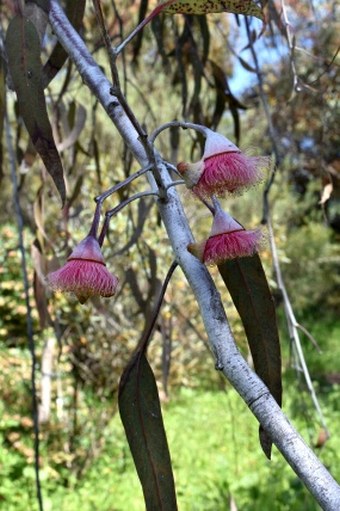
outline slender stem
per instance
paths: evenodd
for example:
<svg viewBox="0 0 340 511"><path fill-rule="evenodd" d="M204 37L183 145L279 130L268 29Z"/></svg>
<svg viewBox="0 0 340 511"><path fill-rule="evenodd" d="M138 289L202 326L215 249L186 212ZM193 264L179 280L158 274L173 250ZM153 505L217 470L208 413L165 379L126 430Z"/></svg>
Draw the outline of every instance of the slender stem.
<svg viewBox="0 0 340 511"><path fill-rule="evenodd" d="M147 327L138 345L137 350L140 354L144 353L148 345L159 314L164 297L168 285L174 272L178 265L178 261L174 260L171 265L164 280L157 302L154 307L151 320L148 322Z"/></svg>
<svg viewBox="0 0 340 511"><path fill-rule="evenodd" d="M101 6L100 0L93 0L93 2L97 18L99 22L101 29L104 42L108 53L111 73L112 80L114 85L118 88L120 88L119 76L116 64L117 53L112 46L110 37L107 31L103 14Z"/></svg>
<svg viewBox="0 0 340 511"><path fill-rule="evenodd" d="M98 241L99 245L102 246L104 240L108 230L110 219L115 215L132 202L139 199L143 197L151 196L155 196L159 197L158 192L152 191L145 192L140 192L126 199L113 209L109 210L105 213L105 218L103 226L99 236Z"/></svg>
<svg viewBox="0 0 340 511"><path fill-rule="evenodd" d="M133 30L126 38L121 44L116 47L115 51L117 55L121 53L124 49L138 33L141 30L156 16L161 13L164 9L166 7L174 3L177 0L169 0L159 5Z"/></svg>
<svg viewBox="0 0 340 511"><path fill-rule="evenodd" d="M147 171L151 170L152 166L148 165L149 166L144 167L124 180L115 185L105 192L95 197L95 201L99 203L103 203L104 200L117 191L129 184L134 180L136 179L147 172Z"/></svg>
<svg viewBox="0 0 340 511"><path fill-rule="evenodd" d="M98 201L98 203L97 203L94 215L92 225L88 234L88 236L92 236L96 238L97 237L97 233L100 220L100 216L102 204L102 201Z"/></svg>
<svg viewBox="0 0 340 511"><path fill-rule="evenodd" d="M167 129L174 127L180 127L184 129L193 129L201 133L205 136L206 136L208 131L212 131L210 129L202 125L197 124L189 122L175 121L173 121L165 123L153 131L149 137L149 141L154 144L155 139L158 137L160 133Z"/></svg>
<svg viewBox="0 0 340 511"><path fill-rule="evenodd" d="M276 174L276 167L281 163L281 151L277 142L278 136L273 123L269 105L264 88L263 78L252 38L248 17L245 17L245 22L249 46L252 56L258 81L259 93L265 115L272 144L272 148L275 158L275 164L274 166L263 193L263 211L262 224L266 223L269 210L268 198L270 190L274 182Z"/></svg>
<svg viewBox="0 0 340 511"><path fill-rule="evenodd" d="M43 511L43 500L41 488L40 473L40 451L39 428L38 405L36 383L36 369L37 361L35 349L35 345L31 302L30 304L29 284L27 268L26 254L23 236L24 222L20 203L18 185L16 170L16 160L7 112L5 107L5 123L6 139L9 158L11 176L13 188L13 200L15 208L18 231L19 244L19 248L21 256L21 264L24 288L26 312L26 329L29 349L31 356L31 380L32 402L32 412L34 435L34 461L36 490L37 498L40 511Z"/></svg>
<svg viewBox="0 0 340 511"><path fill-rule="evenodd" d="M167 185L166 189L168 190L172 187L180 185L184 185L185 183L185 181L181 179L180 180L176 180L171 183L168 185Z"/></svg>
<svg viewBox="0 0 340 511"><path fill-rule="evenodd" d="M291 35L290 23L288 17L286 4L285 4L284 0L281 0L281 8L284 21L286 35L289 49L290 53L290 63L291 69L293 76L293 85L291 95L289 101L292 100L296 92L300 92L301 88L300 80L297 72L295 60L295 37Z"/></svg>
<svg viewBox="0 0 340 511"><path fill-rule="evenodd" d="M174 165L169 162L164 161L165 166L166 164L167 169L171 170L173 172L178 175L181 179L182 181L182 175ZM185 181L182 182L185 183Z"/></svg>
<svg viewBox="0 0 340 511"><path fill-rule="evenodd" d="M288 326L296 351L298 359L302 369L308 390L310 394L321 423L328 437L329 437L329 433L320 405L318 401L305 359L298 331L298 328L301 328L296 319L283 279L272 226L270 216L268 216L267 222L274 268L278 285L283 297L285 313L288 324Z"/></svg>
<svg viewBox="0 0 340 511"><path fill-rule="evenodd" d="M222 210L222 208L218 200L215 196L212 196L212 199L213 205L209 204L209 202L204 198L200 196L197 197L201 200L201 201L209 210L212 214L212 215L216 215L215 214L218 209Z"/></svg>
<svg viewBox="0 0 340 511"><path fill-rule="evenodd" d="M263 217L262 222L268 225L274 267L277 278L277 281L283 295L285 307L285 313L290 333L291 332L296 352L300 362L311 397L322 424L328 435L328 432L322 412L312 383L304 356L297 328L298 326L282 275L278 257L270 217L270 213L269 194L275 179L275 167L264 190L263 199ZM281 160L281 154L277 139L277 133L272 120L270 109L264 89L263 79L258 60L250 33L249 19L246 16L246 26L249 44L253 59L258 79L260 96L265 114L272 143L273 150L277 166Z"/></svg>

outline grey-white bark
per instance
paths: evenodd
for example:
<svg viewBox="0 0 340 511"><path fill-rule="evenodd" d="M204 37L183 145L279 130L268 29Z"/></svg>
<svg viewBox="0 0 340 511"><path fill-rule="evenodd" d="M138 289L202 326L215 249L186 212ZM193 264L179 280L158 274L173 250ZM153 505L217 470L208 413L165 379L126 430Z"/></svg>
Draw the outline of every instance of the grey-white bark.
<svg viewBox="0 0 340 511"><path fill-rule="evenodd" d="M199 306L212 350L216 358L217 364L268 433L279 450L325 511L338 511L340 507L340 487L320 461L289 422L264 384L249 367L236 346L219 294L207 269L187 251L187 246L193 239L184 211L176 190L172 187L168 192L168 201L158 201L159 210L175 255L191 287ZM75 64L83 80L100 102L120 134L142 167L149 163L148 157L135 129L119 101L110 91L112 85L103 73L88 51L83 41L69 23L57 0L51 0L51 7L49 15L50 22L57 37ZM164 186L172 182L165 165L160 161L159 170ZM151 179L152 186L156 187L155 181Z"/></svg>

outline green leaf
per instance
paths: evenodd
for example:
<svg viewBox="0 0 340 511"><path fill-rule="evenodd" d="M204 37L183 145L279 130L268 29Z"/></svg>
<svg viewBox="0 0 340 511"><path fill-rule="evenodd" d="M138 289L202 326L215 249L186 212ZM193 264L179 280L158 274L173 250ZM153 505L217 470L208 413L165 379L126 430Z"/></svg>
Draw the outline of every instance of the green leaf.
<svg viewBox="0 0 340 511"><path fill-rule="evenodd" d="M19 109L28 132L37 151L41 157L58 190L63 204L64 204L66 195L62 163L53 138L52 129L48 118L42 82L42 66L40 58L40 45L39 36L34 25L28 18L18 15L9 24L6 36L6 48L8 59L8 64L12 79L14 88L17 94Z"/></svg>
<svg viewBox="0 0 340 511"><path fill-rule="evenodd" d="M218 268L241 318L252 355L255 371L267 386L280 407L282 400L281 361L280 345L276 317L276 313L273 300L261 262L259 254L248 257L240 258L224 262ZM266 455L270 460L271 446L272 442L264 430L260 427L260 443Z"/></svg>
<svg viewBox="0 0 340 511"><path fill-rule="evenodd" d="M43 72L43 83L45 88L56 75L62 67L67 59L68 55L60 43L57 43L44 67ZM65 11L70 21L76 30L79 30L83 19L85 7L86 0L67 0Z"/></svg>
<svg viewBox="0 0 340 511"><path fill-rule="evenodd" d="M164 12L174 14L178 13L187 14L197 14L201 15L203 14L225 12L254 16L262 20L264 19L263 12L260 6L253 0L208 0L176 0L172 2L165 1L164 4L169 4L164 8Z"/></svg>
<svg viewBox="0 0 340 511"><path fill-rule="evenodd" d="M120 414L140 481L142 485L147 511L176 511L177 507L175 489L170 456L164 428L158 392L153 372L144 353L138 351L133 357L123 374L120 384L118 401Z"/></svg>

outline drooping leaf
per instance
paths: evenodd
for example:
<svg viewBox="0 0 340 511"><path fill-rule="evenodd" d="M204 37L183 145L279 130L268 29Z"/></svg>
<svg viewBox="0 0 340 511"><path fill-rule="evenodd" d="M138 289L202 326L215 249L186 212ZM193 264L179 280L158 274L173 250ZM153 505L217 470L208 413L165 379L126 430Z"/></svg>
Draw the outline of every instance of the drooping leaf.
<svg viewBox="0 0 340 511"><path fill-rule="evenodd" d="M252 0L208 0L176 0L172 2L165 1L164 4L168 4L165 8L163 12L175 14L177 13L186 14L197 14L201 15L203 14L225 12L254 16L262 20L264 19L262 10L258 3Z"/></svg>
<svg viewBox="0 0 340 511"><path fill-rule="evenodd" d="M239 109L245 110L246 108L231 92L225 73L221 67L214 61L210 60L213 78L215 83L216 95L215 108L212 119L211 126L216 129L224 112L225 104L227 101L234 123L234 133L236 144L239 144L240 136L240 126Z"/></svg>
<svg viewBox="0 0 340 511"><path fill-rule="evenodd" d="M278 404L281 405L282 397L281 366L281 355L275 308L271 292L258 254L248 257L240 258L224 262L218 268L241 318L252 355L255 371L267 386ZM270 458L272 442L265 431L260 427L260 439L261 445L267 457Z"/></svg>
<svg viewBox="0 0 340 511"><path fill-rule="evenodd" d="M44 66L43 73L43 82L45 88L59 71L62 67L67 59L68 55L60 43L57 43L52 52L48 60ZM85 7L86 0L68 0L66 4L65 11L68 18L76 30L79 30L83 19Z"/></svg>
<svg viewBox="0 0 340 511"><path fill-rule="evenodd" d="M264 21L263 9L258 4L255 0L208 0L164 0L163 2L159 3L147 17L142 20L133 32L133 36L135 36L152 20L161 13L203 15L205 14L225 12L254 16Z"/></svg>
<svg viewBox="0 0 340 511"><path fill-rule="evenodd" d="M31 2L26 3L22 14L24 17L29 19L34 25L36 29L39 36L40 43L42 43L46 29L47 24L48 20L48 4L50 2L42 2L42 4L45 4L44 7L37 2Z"/></svg>
<svg viewBox="0 0 340 511"><path fill-rule="evenodd" d="M38 34L33 23L25 17L18 15L10 22L6 36L6 48L8 59L8 64L12 79L14 88L17 94L19 109L28 132L37 151L41 157L58 190L63 204L64 204L66 195L62 163L55 144L47 112L42 82L42 66L40 58L40 43Z"/></svg>
<svg viewBox="0 0 340 511"><path fill-rule="evenodd" d="M136 63L142 46L143 30L141 30L138 34L134 43L132 52L133 54L133 62ZM139 10L139 19L138 23L141 23L145 17L148 7L148 0L141 0Z"/></svg>
<svg viewBox="0 0 340 511"><path fill-rule="evenodd" d="M119 411L134 460L138 475L141 482L147 511L176 511L177 507L175 489L170 457L162 417L156 382L151 368L144 353L137 352L123 373L119 389Z"/></svg>

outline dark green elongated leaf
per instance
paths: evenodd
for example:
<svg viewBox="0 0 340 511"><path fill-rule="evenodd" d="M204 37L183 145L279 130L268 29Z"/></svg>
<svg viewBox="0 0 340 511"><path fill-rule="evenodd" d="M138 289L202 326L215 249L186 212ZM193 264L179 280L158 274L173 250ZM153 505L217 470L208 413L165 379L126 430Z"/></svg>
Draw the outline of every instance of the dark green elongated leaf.
<svg viewBox="0 0 340 511"><path fill-rule="evenodd" d="M42 66L40 58L40 44L38 34L33 23L19 14L10 22L6 36L6 47L9 68L15 90L17 94L19 109L29 134L36 149L43 161L56 186L64 205L66 194L62 163L53 138L52 129L48 118L42 82Z"/></svg>
<svg viewBox="0 0 340 511"><path fill-rule="evenodd" d="M192 14L203 14L225 12L231 12L229 13L248 15L257 17L263 21L263 13L261 7L252 0L209 0L211 1L203 0L175 0L174 2L166 1L162 2L166 5L164 12L173 14L177 13Z"/></svg>
<svg viewBox="0 0 340 511"><path fill-rule="evenodd" d="M134 356L125 370L122 376L119 389L119 409L121 417L140 481L142 485L147 511L176 511L177 507L175 490L170 457L162 417L156 382L151 368L144 353L139 351Z"/></svg>
<svg viewBox="0 0 340 511"><path fill-rule="evenodd" d="M43 83L45 88L59 71L62 67L67 59L68 55L60 43L57 43L43 69ZM68 17L70 21L77 31L80 27L83 19L85 7L86 0L68 0L66 6L65 10Z"/></svg>
<svg viewBox="0 0 340 511"><path fill-rule="evenodd" d="M261 262L259 254L227 261L217 267L226 285L241 318L252 355L255 371L267 386L278 404L281 405L282 399L281 364L281 355L275 308L273 300ZM260 427L260 443L266 455L270 460L271 448L271 441L264 430Z"/></svg>

